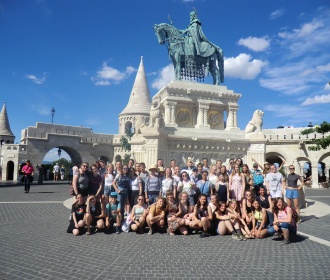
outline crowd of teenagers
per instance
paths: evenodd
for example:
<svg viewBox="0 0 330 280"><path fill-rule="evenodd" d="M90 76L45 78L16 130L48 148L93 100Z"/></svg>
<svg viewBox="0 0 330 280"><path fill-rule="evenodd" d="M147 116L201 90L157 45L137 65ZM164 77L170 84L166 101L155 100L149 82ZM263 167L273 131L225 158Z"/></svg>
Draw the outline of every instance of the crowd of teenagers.
<svg viewBox="0 0 330 280"><path fill-rule="evenodd" d="M253 168L251 169L239 159L229 161L228 167L219 160L214 164L209 166L208 158L204 158L202 163L195 165L191 159L187 159L187 166L180 168L174 159L166 169L161 158L147 170L144 163L136 163L131 159L127 165L122 165L121 161L107 165L102 161L96 161L90 166L85 162L79 167L73 167L73 178L70 192L75 198L70 217L70 222L67 232L76 235L84 234L89 235L101 230L107 233L114 232L118 233L132 231L141 234L147 232L150 236L155 232L167 233L171 235L181 234L185 235L199 233L201 238L211 235L231 235L234 240L243 240L266 237L275 235L282 240L282 244L290 244L290 237L295 237L299 220L298 194L304 183L302 177L295 173L294 165L289 166L290 173L284 176L277 170L277 165L271 165L266 162L263 166L253 159ZM286 200L282 199L285 194Z"/></svg>

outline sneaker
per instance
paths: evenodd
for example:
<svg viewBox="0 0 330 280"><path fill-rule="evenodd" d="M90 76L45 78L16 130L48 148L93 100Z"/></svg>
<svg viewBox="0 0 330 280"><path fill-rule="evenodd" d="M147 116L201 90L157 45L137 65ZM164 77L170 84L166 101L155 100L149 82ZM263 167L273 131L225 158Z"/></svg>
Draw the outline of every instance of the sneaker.
<svg viewBox="0 0 330 280"><path fill-rule="evenodd" d="M232 238L235 240L241 241L243 239L241 239L240 235L236 234L232 234Z"/></svg>
<svg viewBox="0 0 330 280"><path fill-rule="evenodd" d="M208 237L209 235L209 233L204 231L200 234L200 238Z"/></svg>
<svg viewBox="0 0 330 280"><path fill-rule="evenodd" d="M121 228L120 227L116 227L116 234L120 234L121 232Z"/></svg>
<svg viewBox="0 0 330 280"><path fill-rule="evenodd" d="M152 235L153 234L153 230L151 228L148 233L148 235Z"/></svg>
<svg viewBox="0 0 330 280"><path fill-rule="evenodd" d="M241 234L240 236L241 240L246 241L248 239L244 236L246 235Z"/></svg>
<svg viewBox="0 0 330 280"><path fill-rule="evenodd" d="M287 239L284 239L281 243L281 245L289 245L290 243L291 242Z"/></svg>

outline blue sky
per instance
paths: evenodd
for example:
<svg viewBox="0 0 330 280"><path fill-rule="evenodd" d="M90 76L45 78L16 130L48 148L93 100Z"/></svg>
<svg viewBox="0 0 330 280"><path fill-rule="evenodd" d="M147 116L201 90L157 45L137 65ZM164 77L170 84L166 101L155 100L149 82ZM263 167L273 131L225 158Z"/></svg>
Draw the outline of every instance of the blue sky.
<svg viewBox="0 0 330 280"><path fill-rule="evenodd" d="M0 0L0 90L1 102L6 101L11 127L18 143L21 130L38 122L51 122L51 108L55 107L54 123L90 127L96 132L113 134L118 132L118 116L127 104L141 56L143 56L151 96L174 77L165 46L160 46L152 28L155 23L168 22L168 14L177 28L184 29L189 23L189 12L196 8L204 32L208 39L222 48L225 56L225 86L243 95L239 102L238 122L241 129L245 128L255 109L264 110L264 128L274 128L280 125L297 127L306 126L311 120L314 124L330 120L330 85L330 4L327 0L299 1L240 0L164 1L53 0Z"/></svg>

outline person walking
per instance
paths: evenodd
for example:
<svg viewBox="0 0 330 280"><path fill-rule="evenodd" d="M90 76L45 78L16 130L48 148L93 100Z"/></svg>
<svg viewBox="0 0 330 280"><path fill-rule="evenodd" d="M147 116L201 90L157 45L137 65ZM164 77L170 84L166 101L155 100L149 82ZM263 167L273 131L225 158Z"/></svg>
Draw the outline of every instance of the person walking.
<svg viewBox="0 0 330 280"><path fill-rule="evenodd" d="M34 169L30 161L31 160L27 160L25 166L23 166L22 171L24 175L24 181L25 189L25 193L28 193L30 190L30 185L32 177L34 173Z"/></svg>

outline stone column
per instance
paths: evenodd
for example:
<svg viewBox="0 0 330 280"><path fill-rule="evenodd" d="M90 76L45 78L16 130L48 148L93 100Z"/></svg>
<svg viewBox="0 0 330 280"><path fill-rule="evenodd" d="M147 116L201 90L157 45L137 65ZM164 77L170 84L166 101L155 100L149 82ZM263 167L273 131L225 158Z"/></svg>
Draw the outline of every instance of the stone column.
<svg viewBox="0 0 330 280"><path fill-rule="evenodd" d="M311 167L312 177L312 183L311 187L314 188L319 188L318 181L318 162L314 162L313 160Z"/></svg>
<svg viewBox="0 0 330 280"><path fill-rule="evenodd" d="M228 115L227 118L226 129L229 130L229 129L233 128L233 110L230 108L229 107L227 111Z"/></svg>
<svg viewBox="0 0 330 280"><path fill-rule="evenodd" d="M199 109L197 119L197 123L195 127L198 128L205 127L209 127L209 124L207 122L207 113L209 108L209 104L207 103L199 103Z"/></svg>
<svg viewBox="0 0 330 280"><path fill-rule="evenodd" d="M165 125L167 125L171 123L171 104L170 102L166 102L164 103L165 111L165 118L164 116Z"/></svg>
<svg viewBox="0 0 330 280"><path fill-rule="evenodd" d="M237 119L237 109L234 109L233 112L233 126L234 128L238 128Z"/></svg>
<svg viewBox="0 0 330 280"><path fill-rule="evenodd" d="M197 127L195 128L202 126L203 124L204 115L203 117L204 114L203 109L199 106L198 114L197 119L197 123L195 127Z"/></svg>
<svg viewBox="0 0 330 280"><path fill-rule="evenodd" d="M171 113L170 118L170 123L174 125L176 125L175 112L176 107L177 103L178 102L170 102Z"/></svg>

